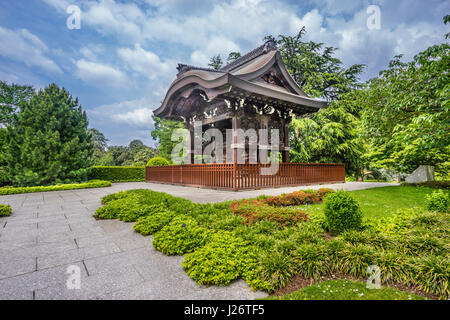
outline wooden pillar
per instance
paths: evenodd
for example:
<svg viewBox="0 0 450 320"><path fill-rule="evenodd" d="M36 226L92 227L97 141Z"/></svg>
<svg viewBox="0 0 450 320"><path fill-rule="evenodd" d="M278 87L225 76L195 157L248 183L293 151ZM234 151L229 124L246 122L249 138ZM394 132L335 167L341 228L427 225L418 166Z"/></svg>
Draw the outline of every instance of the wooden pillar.
<svg viewBox="0 0 450 320"><path fill-rule="evenodd" d="M237 178L238 180L237 173L237 124L237 116L233 114L232 123L232 136L233 156L233 190L237 192Z"/></svg>
<svg viewBox="0 0 450 320"><path fill-rule="evenodd" d="M190 139L190 145L189 156L190 164L194 164L194 153L195 155L194 144L195 139L194 132L194 126L192 122L189 127Z"/></svg>
<svg viewBox="0 0 450 320"><path fill-rule="evenodd" d="M285 149L282 154L282 162L285 163L289 163L290 161L290 150L289 131L289 124L287 121L283 121L284 137L284 145Z"/></svg>

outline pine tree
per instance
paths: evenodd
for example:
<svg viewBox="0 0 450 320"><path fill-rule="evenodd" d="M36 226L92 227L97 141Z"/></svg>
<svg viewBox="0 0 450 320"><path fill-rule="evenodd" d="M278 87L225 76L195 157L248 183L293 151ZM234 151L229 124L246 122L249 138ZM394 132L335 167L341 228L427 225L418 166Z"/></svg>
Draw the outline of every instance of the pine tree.
<svg viewBox="0 0 450 320"><path fill-rule="evenodd" d="M49 185L54 184L86 181L91 164L93 149L92 136L87 129L88 123L86 114L78 103L78 99L74 99L65 89L60 89L56 84L52 84L46 88L38 92L30 101L26 103L14 117L12 123L7 129L7 145L5 159L7 163L6 170L8 176L14 185L21 186Z"/></svg>

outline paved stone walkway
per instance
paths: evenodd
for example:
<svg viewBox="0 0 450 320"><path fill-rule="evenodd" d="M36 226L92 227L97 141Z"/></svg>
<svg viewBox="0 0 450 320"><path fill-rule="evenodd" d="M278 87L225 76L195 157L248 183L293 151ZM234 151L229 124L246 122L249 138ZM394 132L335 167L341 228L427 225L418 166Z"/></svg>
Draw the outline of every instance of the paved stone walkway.
<svg viewBox="0 0 450 320"><path fill-rule="evenodd" d="M300 189L302 187L271 189L255 191L231 192L156 184L138 183L120 183L107 188L76 190L4 196L0 196L0 203L9 204L13 207L13 213L10 217L0 218L0 299L195 299L252 299L265 296L263 292L253 292L244 281L240 280L227 287L207 287L199 286L187 276L181 266L183 257L163 255L151 246L152 237L144 237L132 231L132 223L110 220L97 221L93 217L95 210L101 205L100 200L105 195L123 190L145 188L165 192L200 202L214 202L242 198L254 197L261 194L273 195ZM329 185L336 189L353 190L387 185L378 183L347 183L340 185ZM80 271L80 289L68 289L66 283L71 275L67 273L69 266ZM306 188L330 187L323 185Z"/></svg>

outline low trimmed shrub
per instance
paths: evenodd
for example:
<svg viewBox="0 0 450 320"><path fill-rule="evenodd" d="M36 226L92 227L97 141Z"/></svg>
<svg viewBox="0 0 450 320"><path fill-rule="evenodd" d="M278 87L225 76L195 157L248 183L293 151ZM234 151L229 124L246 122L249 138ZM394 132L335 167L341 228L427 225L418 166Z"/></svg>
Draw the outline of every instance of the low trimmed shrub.
<svg viewBox="0 0 450 320"><path fill-rule="evenodd" d="M322 188L316 191L311 189L295 191L291 193L278 196L270 197L265 198L265 201L268 205L277 207L280 206L296 206L301 205L316 204L321 203L324 197L328 194L334 192L334 190L326 188Z"/></svg>
<svg viewBox="0 0 450 320"><path fill-rule="evenodd" d="M170 211L166 210L162 210L160 211L151 213L150 215L139 218L136 223L133 227L133 230L145 236L153 234L161 230L165 226L170 223L176 214Z"/></svg>
<svg viewBox="0 0 450 320"><path fill-rule="evenodd" d="M110 187L111 183L108 181L94 180L85 183L67 184L63 184L51 186L22 187L6 187L0 188L0 195L22 194L26 193L45 192L54 191L71 190L80 189L93 188Z"/></svg>
<svg viewBox="0 0 450 320"><path fill-rule="evenodd" d="M233 213L238 214L245 219L247 224L253 224L258 221L266 220L274 222L283 227L289 226L304 221L309 220L308 216L303 212L297 209L291 208L274 207L270 206L260 199L253 199L251 200L238 200L231 203L230 207Z"/></svg>
<svg viewBox="0 0 450 320"><path fill-rule="evenodd" d="M127 222L132 222L137 220L141 217L147 216L159 212L168 210L161 204L145 204L141 203L142 198L139 194L123 192L124 193L116 194L116 198L108 197L105 205L96 210L96 217L100 219L118 219ZM105 201L104 197L103 201Z"/></svg>
<svg viewBox="0 0 450 320"><path fill-rule="evenodd" d="M357 201L347 192L341 190L327 195L324 201L324 212L326 225L330 232L337 234L350 229L357 229L361 228L362 222L362 212Z"/></svg>
<svg viewBox="0 0 450 320"><path fill-rule="evenodd" d="M257 257L254 250L248 242L239 237L234 232L220 231L211 236L210 241L204 246L199 248L192 253L186 256L182 264L183 267L189 276L201 285L210 285L225 286L231 283L232 281L241 277L255 290L265 290L270 292L274 290L269 282L262 279Z"/></svg>
<svg viewBox="0 0 450 320"><path fill-rule="evenodd" d="M431 181L416 183L404 183L401 185L413 186L426 187L440 189L450 189L450 180L444 180L440 181Z"/></svg>
<svg viewBox="0 0 450 320"><path fill-rule="evenodd" d="M153 246L158 250L168 255L181 255L192 252L197 248L203 246L208 240L212 233L213 232L198 226L196 220L191 217L184 215L179 215L172 219L170 223L164 227L154 235Z"/></svg>
<svg viewBox="0 0 450 320"><path fill-rule="evenodd" d="M4 217L9 216L12 214L12 209L9 205L1 204L0 205L0 217Z"/></svg>
<svg viewBox="0 0 450 320"><path fill-rule="evenodd" d="M90 173L89 178L94 179L105 180L113 182L134 182L145 181L145 167L132 167L110 166L93 166Z"/></svg>
<svg viewBox="0 0 450 320"><path fill-rule="evenodd" d="M165 166L170 165L169 161L167 159L160 157L154 157L148 161L146 166L148 167L159 166Z"/></svg>
<svg viewBox="0 0 450 320"><path fill-rule="evenodd" d="M427 209L431 211L446 212L448 211L449 194L441 190L437 190L439 191L434 191L431 195L427 195L426 197L427 201Z"/></svg>

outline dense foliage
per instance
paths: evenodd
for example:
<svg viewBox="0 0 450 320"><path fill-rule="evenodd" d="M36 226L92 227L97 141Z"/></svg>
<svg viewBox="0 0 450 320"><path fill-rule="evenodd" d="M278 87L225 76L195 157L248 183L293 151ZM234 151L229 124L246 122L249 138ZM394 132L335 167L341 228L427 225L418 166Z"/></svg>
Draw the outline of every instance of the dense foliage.
<svg viewBox="0 0 450 320"><path fill-rule="evenodd" d="M10 216L12 212L12 208L8 205L2 204L0 204L0 217L3 217Z"/></svg>
<svg viewBox="0 0 450 320"><path fill-rule="evenodd" d="M441 190L438 190L427 196L427 209L431 211L447 212L448 208L449 198L449 194Z"/></svg>
<svg viewBox="0 0 450 320"><path fill-rule="evenodd" d="M87 129L88 121L78 102L78 99L74 99L65 89L60 89L57 85L52 84L39 92L23 105L14 117L11 123L7 128L7 146L5 152L5 160L7 164L4 168L12 184L18 186L29 186L48 185L62 183L82 182L87 181L93 149L92 138Z"/></svg>
<svg viewBox="0 0 450 320"><path fill-rule="evenodd" d="M444 43L433 46L418 54L409 62L401 62L401 56L396 56L390 63L388 69L381 72L380 76L371 80L358 101L362 108L362 122L364 135L372 145L371 160L378 165L395 168L401 171L410 172L414 170L420 165L425 164L437 166L437 171L447 175L449 168L448 160L450 152L450 110L450 76L448 72L450 68L450 46Z"/></svg>
<svg viewBox="0 0 450 320"><path fill-rule="evenodd" d="M180 129L184 128L184 124L182 122L164 119L153 116L154 125L154 129L151 133L152 138L158 142L158 156L165 158L166 160L171 161L171 156L172 150L177 143L180 143L177 141L172 141L172 134L176 129Z"/></svg>
<svg viewBox="0 0 450 320"><path fill-rule="evenodd" d="M93 166L90 171L89 178L92 179L105 180L113 182L126 182L141 181L145 181L145 167L131 167L109 166Z"/></svg>
<svg viewBox="0 0 450 320"><path fill-rule="evenodd" d="M194 218L184 215L178 215L171 220L171 222L154 235L153 246L160 251L169 255L182 255L193 251L197 248L206 244L211 234L211 231L199 226L197 222Z"/></svg>
<svg viewBox="0 0 450 320"><path fill-rule="evenodd" d="M147 146L140 140L134 140L130 142L128 146L107 146L107 140L102 133L95 129L90 129L93 134L94 139L94 165L101 166L145 166L148 160L154 157L157 152L154 148Z"/></svg>

